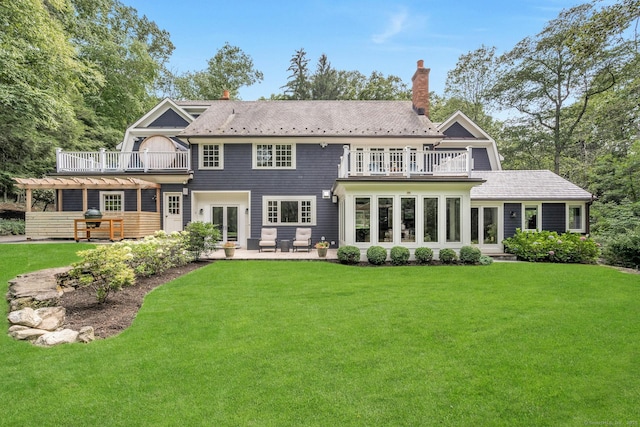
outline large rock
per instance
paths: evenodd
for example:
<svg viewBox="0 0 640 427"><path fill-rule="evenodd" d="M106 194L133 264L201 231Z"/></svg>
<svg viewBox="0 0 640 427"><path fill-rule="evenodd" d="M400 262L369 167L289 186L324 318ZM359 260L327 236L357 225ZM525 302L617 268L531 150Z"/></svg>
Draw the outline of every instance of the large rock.
<svg viewBox="0 0 640 427"><path fill-rule="evenodd" d="M43 329L49 331L54 331L60 328L64 323L65 319L66 311L64 307L59 306L57 307L50 307L42 308L35 310L36 315L40 317L42 321L38 326L37 324L38 329Z"/></svg>
<svg viewBox="0 0 640 427"><path fill-rule="evenodd" d="M25 307L24 309L17 311L13 311L9 313L8 318L9 322L15 325L21 325L33 328L36 328L42 322L42 318L30 307Z"/></svg>
<svg viewBox="0 0 640 427"><path fill-rule="evenodd" d="M27 340L32 341L49 332L45 330L31 328L24 326L18 325L14 325L9 328L9 335L15 339L20 340Z"/></svg>
<svg viewBox="0 0 640 427"><path fill-rule="evenodd" d="M9 297L12 299L27 297L31 297L34 301L44 301L59 298L63 293L59 287L57 281L57 276L65 273L69 271L72 267L62 267L58 268L48 269L20 275L9 282Z"/></svg>
<svg viewBox="0 0 640 427"><path fill-rule="evenodd" d="M52 332L48 332L38 338L34 343L35 345L48 347L56 345L76 342L79 333L70 329L61 329L63 330Z"/></svg>
<svg viewBox="0 0 640 427"><path fill-rule="evenodd" d="M94 328L90 326L85 326L80 329L77 339L78 342L88 343L94 341L95 339Z"/></svg>

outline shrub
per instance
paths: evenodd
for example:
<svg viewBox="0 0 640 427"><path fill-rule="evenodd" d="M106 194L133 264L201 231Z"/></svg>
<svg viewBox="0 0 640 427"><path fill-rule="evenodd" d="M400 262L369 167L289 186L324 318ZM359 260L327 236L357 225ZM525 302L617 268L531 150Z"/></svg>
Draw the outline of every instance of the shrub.
<svg viewBox="0 0 640 427"><path fill-rule="evenodd" d="M460 255L459 257L461 262L465 264L478 264L482 255L480 249L476 247L472 246L463 246L460 250Z"/></svg>
<svg viewBox="0 0 640 427"><path fill-rule="evenodd" d="M452 249L447 249L449 248L440 250L439 254L439 258L442 263L446 264L450 264L454 263L457 259L457 255L455 251Z"/></svg>
<svg viewBox="0 0 640 427"><path fill-rule="evenodd" d="M217 227L211 223L199 222L190 222L185 229L186 233L184 235L184 244L186 249L191 255L193 260L198 260L204 252L215 250L219 241L221 240L221 234Z"/></svg>
<svg viewBox="0 0 640 427"><path fill-rule="evenodd" d="M400 246L394 246L390 252L391 263L396 266L403 265L407 264L410 256L410 252L408 248Z"/></svg>
<svg viewBox="0 0 640 427"><path fill-rule="evenodd" d="M420 247L415 250L415 251L414 255L417 263L421 265L429 264L432 261L433 257L433 251L431 248L425 247Z"/></svg>
<svg viewBox="0 0 640 427"><path fill-rule="evenodd" d="M13 235L25 235L25 224L24 220L4 219L0 219L0 236Z"/></svg>
<svg viewBox="0 0 640 427"><path fill-rule="evenodd" d="M524 232L518 229L513 237L508 238L503 241L505 248L505 252L511 253L516 255L518 259L533 262L545 261L563 263L595 263L599 255L599 248L595 241L588 237L575 233L566 233L559 235L555 232L546 231Z"/></svg>
<svg viewBox="0 0 640 427"><path fill-rule="evenodd" d="M372 246L367 249L366 255L369 263L375 265L382 265L386 261L387 255L387 250L380 246Z"/></svg>
<svg viewBox="0 0 640 427"><path fill-rule="evenodd" d="M184 236L180 233L174 233L168 234L163 231L158 231L152 236L147 236L143 240L133 241L125 241L114 244L128 246L131 250L132 257L129 264L134 270L136 276L142 276L147 277L152 275L161 273L170 268L187 264L192 259L189 253L184 247Z"/></svg>
<svg viewBox="0 0 640 427"><path fill-rule="evenodd" d="M337 254L338 259L340 263L345 264L353 265L359 263L361 254L360 253L360 249L354 246L343 246L338 249Z"/></svg>
<svg viewBox="0 0 640 427"><path fill-rule="evenodd" d="M104 303L107 299L110 293L119 290L124 286L134 285L135 281L135 274L133 269L128 264L133 257L130 247L123 245L105 245L92 249L78 252L78 254L83 260L73 264L73 267L69 274L70 276L78 279L80 286L90 286L95 290L97 299L99 303Z"/></svg>
<svg viewBox="0 0 640 427"><path fill-rule="evenodd" d="M603 256L606 262L612 265L615 265L632 268L638 268L640 265L640 232L636 231L625 234L620 234L613 236L606 240L604 245Z"/></svg>
<svg viewBox="0 0 640 427"><path fill-rule="evenodd" d="M492 258L488 256L484 255L482 255L479 260L479 263L482 265L490 265L494 262Z"/></svg>

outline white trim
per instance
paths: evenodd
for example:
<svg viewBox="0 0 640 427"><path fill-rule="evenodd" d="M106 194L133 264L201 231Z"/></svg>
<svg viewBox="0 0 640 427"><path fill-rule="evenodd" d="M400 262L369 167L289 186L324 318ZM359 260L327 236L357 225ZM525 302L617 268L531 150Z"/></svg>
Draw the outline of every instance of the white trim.
<svg viewBox="0 0 640 427"><path fill-rule="evenodd" d="M296 143L292 142L265 142L258 143L252 143L252 168L260 170L281 170L279 169L287 170L296 169ZM291 153L291 166L258 166L257 161L257 147L260 146L271 146L272 150L275 150L275 145L285 145L290 147Z"/></svg>
<svg viewBox="0 0 640 427"><path fill-rule="evenodd" d="M262 226L315 226L317 217L316 212L317 211L316 196L289 196L285 195L275 196L262 196ZM278 207L280 207L280 203L284 201L295 201L297 202L306 201L310 202L310 222L301 222L301 209L300 204L298 204L299 220L298 222L280 222L280 218L275 222L269 222L269 202L278 202Z"/></svg>
<svg viewBox="0 0 640 427"><path fill-rule="evenodd" d="M586 233L586 203L575 203L565 202L565 216L566 220L565 229L570 232L579 233ZM580 208L580 228L575 229L570 227L570 212L571 208Z"/></svg>
<svg viewBox="0 0 640 427"><path fill-rule="evenodd" d="M202 144L198 144L198 168L201 170L219 170L224 169L224 144L217 142L212 142L210 143ZM218 162L218 166L210 166L204 167L204 146L218 146L218 155L219 159Z"/></svg>
<svg viewBox="0 0 640 427"><path fill-rule="evenodd" d="M521 225L520 229L523 231L538 231L542 230L542 203L532 202L522 202L521 207ZM536 223L536 229L526 228L526 219L525 215L527 207L531 208L535 206L537 210Z"/></svg>
<svg viewBox="0 0 640 427"><path fill-rule="evenodd" d="M125 212L125 191L100 191L99 194L100 211L104 213L105 212ZM108 195L120 195L121 210L105 210L105 202L104 197Z"/></svg>

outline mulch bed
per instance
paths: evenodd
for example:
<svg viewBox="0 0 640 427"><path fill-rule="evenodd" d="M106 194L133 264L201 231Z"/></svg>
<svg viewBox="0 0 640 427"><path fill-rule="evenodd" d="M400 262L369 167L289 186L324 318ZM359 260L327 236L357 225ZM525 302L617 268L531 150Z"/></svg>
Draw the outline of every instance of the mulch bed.
<svg viewBox="0 0 640 427"><path fill-rule="evenodd" d="M111 294L104 304L97 303L94 290L90 287L79 288L71 292L67 292L61 298L60 305L66 308L66 316L65 327L75 330L79 330L84 326L90 326L94 328L96 338L106 338L117 334L130 326L135 318L147 293L159 286L198 268L208 265L209 261L201 261L188 264L184 266L172 268L158 275L145 278L137 278L134 286L126 287L119 291Z"/></svg>

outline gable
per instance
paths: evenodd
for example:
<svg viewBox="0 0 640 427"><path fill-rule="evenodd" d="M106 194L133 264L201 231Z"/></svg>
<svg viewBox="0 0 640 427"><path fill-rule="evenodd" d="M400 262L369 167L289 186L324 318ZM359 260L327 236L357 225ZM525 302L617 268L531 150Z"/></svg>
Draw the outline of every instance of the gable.
<svg viewBox="0 0 640 427"><path fill-rule="evenodd" d="M184 128L190 123L177 113L177 112L170 108L163 113L151 123L146 128L154 128L171 127Z"/></svg>
<svg viewBox="0 0 640 427"><path fill-rule="evenodd" d="M465 127L458 122L456 122L448 128L443 132L446 137L451 138L476 138L472 133L468 131Z"/></svg>

